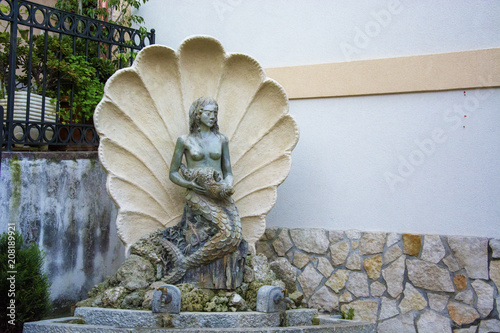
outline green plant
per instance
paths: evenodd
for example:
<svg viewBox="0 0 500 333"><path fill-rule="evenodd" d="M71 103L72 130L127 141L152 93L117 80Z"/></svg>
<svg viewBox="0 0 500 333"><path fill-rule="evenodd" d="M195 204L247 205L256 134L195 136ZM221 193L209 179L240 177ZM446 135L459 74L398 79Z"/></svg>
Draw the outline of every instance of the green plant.
<svg viewBox="0 0 500 333"><path fill-rule="evenodd" d="M341 318L347 320L353 320L354 318L354 308L350 308L346 311L341 311Z"/></svg>
<svg viewBox="0 0 500 333"><path fill-rule="evenodd" d="M98 0L57 0L55 7L59 9L102 20L119 25L127 27L131 27L136 24L142 39L147 35L147 30L144 24L144 18L138 15L132 14L132 9L137 9L150 0L106 0L107 8L98 7ZM136 52L126 51L116 47L112 49L112 60L116 68L120 68L131 60L135 59ZM127 40L124 44L133 45L132 40Z"/></svg>
<svg viewBox="0 0 500 333"><path fill-rule="evenodd" d="M115 72L116 68L111 60L97 58L97 46L93 44L86 45L81 41L77 41L73 52L73 39L66 36L59 38L54 36L34 35L31 56L31 64L29 60L29 46L25 43L19 45L17 51L18 66L22 69L22 74L17 76L18 83L26 87L30 82L32 91L46 96L54 100L59 98L61 102L59 113L60 118L64 122L72 121L76 123L88 122L92 117L95 107L101 99L103 94L104 84L109 77ZM31 65L31 76L26 75ZM82 56L87 52L88 57ZM72 101L72 114L70 107Z"/></svg>
<svg viewBox="0 0 500 333"><path fill-rule="evenodd" d="M104 8L98 6L98 0L57 0L55 7L63 10L98 19L102 19L120 25L130 27L134 24L140 25L144 23L144 19L140 16L131 13L132 9L139 9L141 5L146 3L149 0L106 0L108 9ZM115 13L114 18L110 19L110 11Z"/></svg>
<svg viewBox="0 0 500 333"><path fill-rule="evenodd" d="M9 24L4 25L3 22L0 26L4 30L0 34L0 99L7 98L5 97L8 78L9 69L10 49L11 38L10 33L8 30ZM28 40L28 30L24 29L18 29L18 32L21 37L18 37L16 42L18 47ZM4 14L6 14L10 11L10 7L4 4L0 4L0 11ZM26 10L20 10L25 14L26 14Z"/></svg>
<svg viewBox="0 0 500 333"><path fill-rule="evenodd" d="M60 100L59 117L62 123L88 123L92 121L94 109L102 97L105 82L116 70L128 64L135 56L134 52L125 52L124 49L116 46L109 50L111 46L64 35L32 35L32 49L29 48L30 38L27 30L18 29L19 35L17 39L16 60L16 82L17 88L30 88L31 92L46 96L52 101ZM131 0L108 0L108 8L118 14L112 23L128 26L144 23L143 17L131 14L131 8L138 8L148 0L135 1ZM57 8L100 19L107 19L108 13L106 9L97 7L97 0L58 0L56 4ZM0 98L4 98L8 79L11 35L8 31L8 23L0 34ZM10 7L0 4L0 11L5 13L10 11ZM147 32L145 27L139 27L142 34ZM132 41L126 41L125 44L132 44Z"/></svg>
<svg viewBox="0 0 500 333"><path fill-rule="evenodd" d="M5 332L21 332L23 323L26 322L40 320L48 316L52 310L52 306L49 298L50 294L50 284L47 276L43 271L44 254L35 243L25 244L22 235L12 230L7 233L3 233L0 237L0 295L0 306L3 310L0 313L0 331Z"/></svg>

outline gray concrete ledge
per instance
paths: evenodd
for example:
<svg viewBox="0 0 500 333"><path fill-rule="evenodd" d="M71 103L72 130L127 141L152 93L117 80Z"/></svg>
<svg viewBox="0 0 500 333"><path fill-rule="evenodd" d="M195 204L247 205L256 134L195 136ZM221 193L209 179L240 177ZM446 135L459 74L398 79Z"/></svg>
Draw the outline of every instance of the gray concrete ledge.
<svg viewBox="0 0 500 333"><path fill-rule="evenodd" d="M23 333L70 333L77 332L81 333L136 332L152 332L173 333L184 332L188 333L221 332L276 333L280 332L293 333L325 333L329 332L344 333L371 333L376 332L376 324L348 321L329 318L324 316L320 316L320 325L311 326L311 319L317 314L317 310L309 309L287 310L288 327L278 327L280 323L280 313L271 314L254 312L217 313L195 312L187 312L174 315L154 314L148 311L126 310L95 308L76 308L75 317L69 317L28 323L24 325ZM176 328L160 327L166 322ZM271 327L265 325L276 325Z"/></svg>
<svg viewBox="0 0 500 333"><path fill-rule="evenodd" d="M254 328L192 328L188 329L176 328L143 328L139 327L133 328L114 327L97 325L77 324L67 323L80 318L78 317L63 318L27 323L24 326L23 333L119 333L130 333L134 332L153 333L177 333L181 332L188 333L201 333L218 332L223 333L227 332L254 333L376 333L376 324L340 321L337 323L327 324L323 324L315 326L309 326Z"/></svg>
<svg viewBox="0 0 500 333"><path fill-rule="evenodd" d="M94 150L95 151L67 151L69 152L61 151L49 151L45 152L25 151L18 151L8 152L2 151L2 159L10 159L14 158L23 159L33 160L40 159L65 160L90 159L98 159L98 152Z"/></svg>
<svg viewBox="0 0 500 333"><path fill-rule="evenodd" d="M84 320L86 324L120 327L139 327L150 328L165 327L180 328L184 329L189 328L217 328L266 327L279 327L281 319L279 313L245 312L182 312L178 314L155 314L150 311L127 310L89 307L80 307L75 310L75 316L80 317ZM313 309L298 309L286 311L286 321L289 326L298 326L311 325L313 317L317 315L317 310Z"/></svg>

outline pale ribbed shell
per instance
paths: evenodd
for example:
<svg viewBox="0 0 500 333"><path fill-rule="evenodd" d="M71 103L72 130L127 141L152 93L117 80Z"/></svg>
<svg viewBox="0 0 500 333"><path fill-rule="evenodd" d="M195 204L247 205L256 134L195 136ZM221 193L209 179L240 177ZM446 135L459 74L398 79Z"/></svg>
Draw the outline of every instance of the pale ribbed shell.
<svg viewBox="0 0 500 333"><path fill-rule="evenodd" d="M169 168L176 140L180 135L188 133L188 110L193 101L201 96L213 97L219 102L219 131L228 136L235 191L233 197L240 213L244 237L252 247L265 231L265 216L275 204L277 187L287 177L291 164L291 153L298 140L298 129L295 121L288 113L288 99L282 87L276 82L266 77L260 65L251 57L241 54L226 54L221 44L211 37L197 36L184 41L177 52L165 46L153 45L145 48L138 55L132 67L118 71L107 82L102 100L97 107L94 118L95 125L100 137L99 157L108 174L107 183L108 191L118 207L117 225L118 235L127 247L144 235L161 228L174 225L181 219L185 200L185 190L169 181Z"/></svg>

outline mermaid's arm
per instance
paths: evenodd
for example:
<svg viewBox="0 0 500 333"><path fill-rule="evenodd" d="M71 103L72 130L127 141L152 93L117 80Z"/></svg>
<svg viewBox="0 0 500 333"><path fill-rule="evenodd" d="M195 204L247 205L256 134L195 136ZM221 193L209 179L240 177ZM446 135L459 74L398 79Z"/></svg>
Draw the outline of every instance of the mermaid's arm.
<svg viewBox="0 0 500 333"><path fill-rule="evenodd" d="M224 181L227 185L232 186L233 184L233 177L230 160L229 152L229 148L228 141L227 137L223 136L222 146L222 150L221 167L224 179Z"/></svg>
<svg viewBox="0 0 500 333"><path fill-rule="evenodd" d="M182 177L182 176L179 172L180 167L185 148L183 137L179 137L177 141L171 163L169 177L171 181L180 186L189 189L194 190L201 193L205 193L206 191L204 188L197 184L193 181L189 181Z"/></svg>

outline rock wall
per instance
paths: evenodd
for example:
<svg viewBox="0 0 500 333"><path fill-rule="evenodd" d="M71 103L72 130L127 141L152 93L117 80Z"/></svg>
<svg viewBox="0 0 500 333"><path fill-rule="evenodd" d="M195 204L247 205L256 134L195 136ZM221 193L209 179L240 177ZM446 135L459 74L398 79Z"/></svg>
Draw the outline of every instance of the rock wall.
<svg viewBox="0 0 500 333"><path fill-rule="evenodd" d="M339 312L354 308L355 319L378 323L378 332L469 332L500 332L499 308L500 268L500 240L474 237L405 234L375 232L337 231L318 229L302 229L268 228L265 234L257 244L257 253L266 255L271 262L284 257L296 268L296 287L303 292L308 306L327 312Z"/></svg>
<svg viewBox="0 0 500 333"><path fill-rule="evenodd" d="M0 232L6 232L8 223L14 223L17 230L22 233L26 242L36 242L46 253L45 269L52 284L51 297L56 308L64 308L83 298L92 287L113 273L124 260L124 248L117 236L115 227L116 209L105 190L106 176L98 160L96 152L53 153L31 153L2 153L0 176Z"/></svg>

